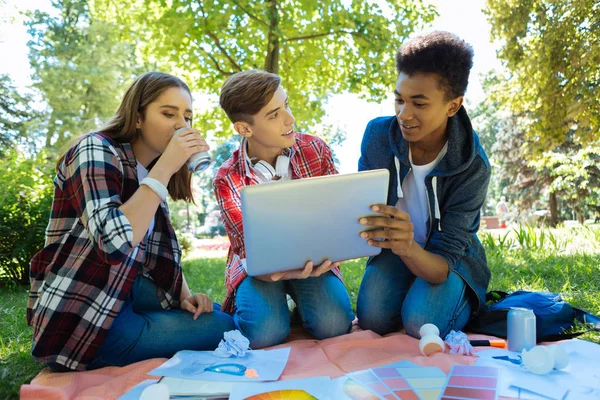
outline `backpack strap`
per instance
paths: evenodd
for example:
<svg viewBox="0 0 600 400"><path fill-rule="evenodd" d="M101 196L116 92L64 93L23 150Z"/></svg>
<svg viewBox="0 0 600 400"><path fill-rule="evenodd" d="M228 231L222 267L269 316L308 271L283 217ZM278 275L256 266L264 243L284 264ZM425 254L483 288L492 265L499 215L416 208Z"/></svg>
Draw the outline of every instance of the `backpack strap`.
<svg viewBox="0 0 600 400"><path fill-rule="evenodd" d="M586 329L582 331L576 332L554 334L545 336L541 338L541 341L546 341L550 342L563 340L570 339L577 337L585 333L592 332L600 332L600 317L597 316L590 313L574 307L572 307L574 314L574 319L586 325Z"/></svg>

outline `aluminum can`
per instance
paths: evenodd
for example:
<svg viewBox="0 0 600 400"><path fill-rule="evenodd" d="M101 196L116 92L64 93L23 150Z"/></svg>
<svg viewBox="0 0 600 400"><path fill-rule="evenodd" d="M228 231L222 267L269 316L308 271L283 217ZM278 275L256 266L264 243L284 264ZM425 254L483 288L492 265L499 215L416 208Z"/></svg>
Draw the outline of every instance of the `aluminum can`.
<svg viewBox="0 0 600 400"><path fill-rule="evenodd" d="M509 351L521 352L524 349L528 351L536 345L536 318L534 312L530 309L524 308L512 307L509 311L507 317L507 347Z"/></svg>
<svg viewBox="0 0 600 400"><path fill-rule="evenodd" d="M200 152L202 153L197 153L191 156L186 163L190 171L195 173L203 171L208 168L211 162L211 155L207 152ZM189 128L185 127L179 129L175 131L174 136Z"/></svg>

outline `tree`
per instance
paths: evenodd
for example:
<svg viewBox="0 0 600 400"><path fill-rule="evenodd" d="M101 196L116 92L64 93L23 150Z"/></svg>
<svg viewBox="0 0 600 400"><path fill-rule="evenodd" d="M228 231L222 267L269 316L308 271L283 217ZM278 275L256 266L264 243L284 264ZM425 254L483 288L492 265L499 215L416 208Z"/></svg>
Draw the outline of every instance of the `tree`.
<svg viewBox="0 0 600 400"><path fill-rule="evenodd" d="M499 126L502 122L504 118L504 113L506 106L501 103L498 99L492 96L488 96L482 101L475 105L474 109L469 113L473 127L478 134L482 145L489 157L493 157L492 149L497 138L497 134L499 130ZM496 71L489 71L482 81L482 87L486 93L493 93L499 84L499 80Z"/></svg>
<svg viewBox="0 0 600 400"><path fill-rule="evenodd" d="M586 214L593 210L600 195L600 143L589 143L585 146L576 143L574 137L587 135L590 133L569 131L559 145L540 153L531 150L538 145L527 134L533 124L531 113L512 114L506 106L488 98L478 106L473 114L473 125L478 132L494 167L489 193L496 199L502 194L508 195L511 202L523 211L550 206L550 223L555 224L565 217L570 218L571 211L577 214L579 220L583 221ZM506 84L491 74L483 85L488 93L496 93L499 85Z"/></svg>
<svg viewBox="0 0 600 400"><path fill-rule="evenodd" d="M43 114L31 108L30 105L32 99L30 95L20 94L13 85L12 80L6 75L0 75L0 159L6 154L5 149L15 147L15 144L27 145L33 153L35 149L35 140L43 129Z"/></svg>
<svg viewBox="0 0 600 400"><path fill-rule="evenodd" d="M478 134L482 145L492 166L492 174L487 193L487 200L483 210L484 215L495 215L495 204L503 193L503 190L508 184L499 173L498 167L500 161L494 152L492 154L492 148L496 141L496 136L501 119L499 114L493 104L489 100L484 100L476 106L470 115L473 127Z"/></svg>
<svg viewBox="0 0 600 400"><path fill-rule="evenodd" d="M583 223L586 215L593 211L597 207L600 194L600 142L588 144L584 147L575 143L573 139L577 133L573 131L568 133L567 138L559 147L545 152L537 159L528 163L538 171L542 171L550 177L548 191L552 194L560 196L566 204L576 215L579 222Z"/></svg>
<svg viewBox="0 0 600 400"><path fill-rule="evenodd" d="M189 0L147 0L142 8L137 0L122 1L117 4L111 0L95 0L93 12L95 16L118 25L120 31L127 31L137 39L147 60L184 77L194 90L208 94L217 94L224 80L235 72L248 69L264 69L281 75L298 125L304 128L316 126L323 115L323 104L329 95L348 91L376 101L382 100L393 88L395 78L394 55L396 48L417 28L421 28L431 21L436 14L433 7L420 0L351 1L273 0L258 2L251 0L213 0L209 1ZM213 108L198 120L203 130L215 130L217 135L223 135L229 123L219 109Z"/></svg>
<svg viewBox="0 0 600 400"><path fill-rule="evenodd" d="M500 183L503 192L522 213L532 209L543 208L548 203L556 202L556 195L548 190L549 186L552 182L552 177L549 170L545 168L537 168L531 164L531 155L529 149L531 143L526 134L530 120L529 115L514 115L503 109L503 116L497 126L496 140L492 148L492 153L497 163L498 167L495 172L496 178ZM556 224L557 218L557 207L551 210L551 221Z"/></svg>
<svg viewBox="0 0 600 400"><path fill-rule="evenodd" d="M30 50L29 59L33 71L34 87L41 92L50 109L47 136L45 141L46 147L60 147L71 137L92 129L113 115L126 88L142 69L133 44L114 26L103 21L95 20L90 14L88 0L56 0L52 3L59 13L58 17L52 17L48 13L37 11L30 14L28 23L29 33L32 37L28 44Z"/></svg>
<svg viewBox="0 0 600 400"><path fill-rule="evenodd" d="M29 278L28 273L30 260L36 252L43 248L45 239L45 230L48 224L54 186L49 172L52 168L52 163L48 163L44 152L38 153L35 157L22 153L15 146L7 149L5 154L0 159L0 167L5 173L0 174L0 185L3 189L0 193L0 255L0 285L9 281L24 284L28 283Z"/></svg>
<svg viewBox="0 0 600 400"><path fill-rule="evenodd" d="M509 8L503 0L487 0L487 12L492 28L492 38L503 42L498 57L504 61L505 71L497 77L491 97L507 111L514 125L518 120L519 131L497 143L503 163L505 178L512 178L511 188L517 187L523 201L528 200L530 204L543 193L547 194L553 222L557 222L562 210L572 209L582 217L597 196L595 186L598 161L597 150L600 134L600 50L597 45L599 41L600 11L596 0L534 0L512 3Z"/></svg>
<svg viewBox="0 0 600 400"><path fill-rule="evenodd" d="M487 0L487 12L492 28L492 38L504 42L498 55L508 69L504 87L494 94L504 99L501 103L508 104L514 114L528 113L531 117L531 123L526 133L531 140L531 150L539 154L562 143L568 132L573 131L573 142L580 145L597 142L600 137L600 48L600 11L597 0L536 0L513 2L508 6L504 0Z"/></svg>

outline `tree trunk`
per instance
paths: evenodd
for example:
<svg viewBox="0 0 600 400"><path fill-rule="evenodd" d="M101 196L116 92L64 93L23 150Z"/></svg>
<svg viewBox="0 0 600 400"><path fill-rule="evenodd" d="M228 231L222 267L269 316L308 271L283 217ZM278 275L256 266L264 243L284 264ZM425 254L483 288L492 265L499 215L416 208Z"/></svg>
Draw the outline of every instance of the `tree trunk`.
<svg viewBox="0 0 600 400"><path fill-rule="evenodd" d="M577 218L577 221L582 225L584 224L585 220L585 215L582 209L582 205L585 204L585 199L586 199L588 195L587 191L583 190L579 189L581 190L578 190L578 195L575 210Z"/></svg>
<svg viewBox="0 0 600 400"><path fill-rule="evenodd" d="M52 138L54 134L55 130L55 122L54 111L52 111L49 121L46 136L45 144L45 148L50 148L52 145Z"/></svg>
<svg viewBox="0 0 600 400"><path fill-rule="evenodd" d="M551 226L556 226L558 223L558 205L557 200L556 193L552 192L554 193L550 193L549 199L550 207L550 220Z"/></svg>
<svg viewBox="0 0 600 400"><path fill-rule="evenodd" d="M270 0L271 7L270 8L270 23L268 37L268 49L267 56L265 60L264 70L273 73L278 74L279 66L279 58L280 46L278 30L279 20L278 7L277 0Z"/></svg>

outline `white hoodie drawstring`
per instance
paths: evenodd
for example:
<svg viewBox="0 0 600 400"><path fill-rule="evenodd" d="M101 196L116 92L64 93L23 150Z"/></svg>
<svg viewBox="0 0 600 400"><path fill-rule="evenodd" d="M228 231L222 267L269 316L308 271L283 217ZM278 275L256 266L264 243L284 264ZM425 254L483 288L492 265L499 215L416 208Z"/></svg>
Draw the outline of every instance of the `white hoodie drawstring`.
<svg viewBox="0 0 600 400"><path fill-rule="evenodd" d="M435 175L432 179L432 183L434 198L434 209L435 217L438 221L438 230L442 232L441 225L441 214L438 200L437 189L437 178Z"/></svg>
<svg viewBox="0 0 600 400"><path fill-rule="evenodd" d="M403 194L401 182L400 169L400 162L398 158L399 157L395 157L395 164L397 175L397 195L398 199L403 198Z"/></svg>

